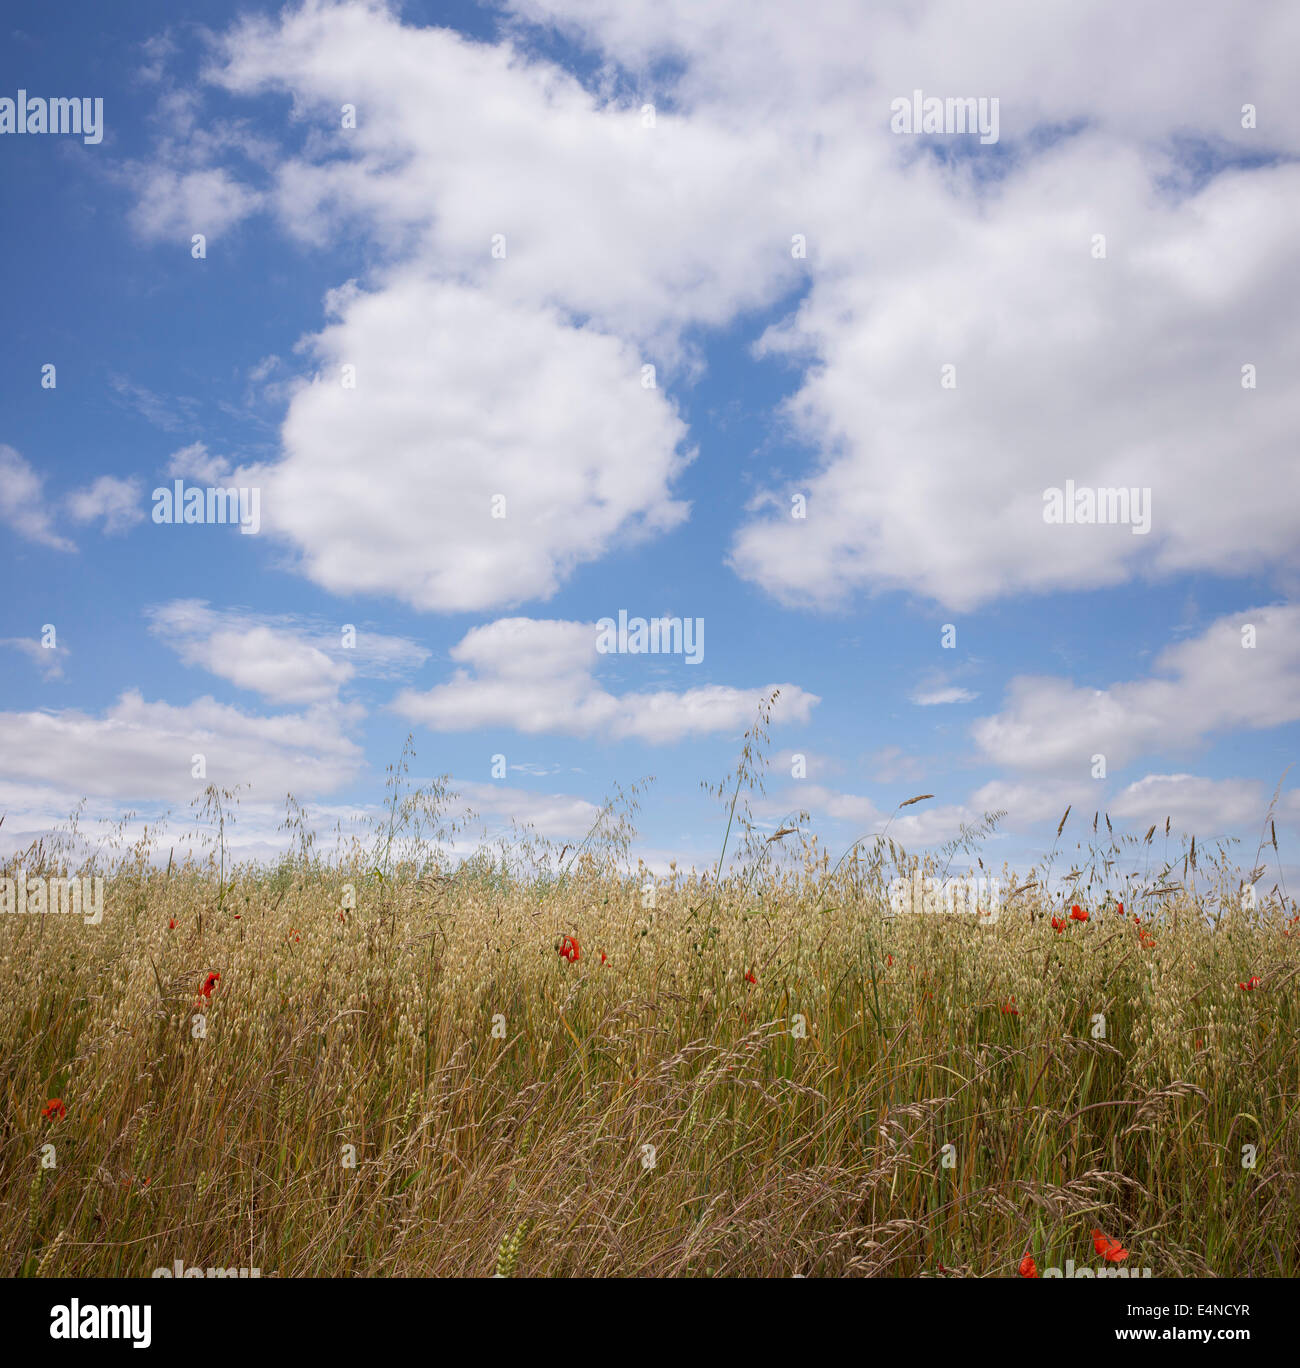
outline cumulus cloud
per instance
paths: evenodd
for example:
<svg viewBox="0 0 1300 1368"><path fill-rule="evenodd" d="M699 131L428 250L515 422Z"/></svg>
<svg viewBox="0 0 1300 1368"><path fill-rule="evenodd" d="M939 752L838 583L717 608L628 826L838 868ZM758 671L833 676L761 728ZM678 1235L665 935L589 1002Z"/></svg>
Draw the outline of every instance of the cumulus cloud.
<svg viewBox="0 0 1300 1368"><path fill-rule="evenodd" d="M1064 125L1084 115L1117 137L1146 142L1179 129L1198 129L1239 147L1300 149L1300 112L1288 98L1293 79L1288 58L1300 37L1300 18L1290 5L1268 6L1247 27L1222 7L1191 10L1177 0L1156 0L1137 9L1121 0L1062 0L1050 7L972 7L959 0L894 0L867 8L851 0L811 0L799 6L743 0L509 0L508 8L524 21L555 26L585 45L596 47L639 76L654 71L688 107L731 108L739 121L763 110L770 116L815 121L830 107L859 116L859 132L887 127L889 98L923 88L928 94L1000 96L1003 129L1018 138L1043 124ZM1272 111L1263 130L1243 131L1238 110L1246 99ZM1114 76L1099 99L1096 74L1103 69ZM1175 60L1151 61L1153 50Z"/></svg>
<svg viewBox="0 0 1300 1368"><path fill-rule="evenodd" d="M308 133L299 149L275 167L274 209L287 228L305 241L330 241L341 225L362 223L393 253L438 261L449 276L479 285L492 278L516 301L557 303L607 330L665 342L685 323L726 323L738 308L763 303L800 280L788 248L800 195L783 129L758 122L742 128L715 116L659 110L648 128L639 101L602 99L564 69L504 40L494 44L470 41L449 30L405 24L386 4L309 4L271 18L250 17L222 35L206 79L239 96L289 91ZM505 235L507 257L495 261L488 251L493 234ZM340 127L343 101L356 105L356 128ZM773 210L767 223L753 213L756 205Z"/></svg>
<svg viewBox="0 0 1300 1368"><path fill-rule="evenodd" d="M819 698L792 684L746 689L711 684L679 690L655 690L614 695L600 686L593 675L599 659L596 623L510 618L472 629L450 653L461 666L450 681L425 692L404 689L390 705L402 716L437 731L465 731L499 726L527 733L549 732L669 744L687 737L743 730L755 717L762 697L773 687L779 687L781 696L773 716L776 722L806 722Z"/></svg>
<svg viewBox="0 0 1300 1368"><path fill-rule="evenodd" d="M1216 620L1202 635L1167 648L1154 660L1154 675L1100 689L1082 688L1061 677L1018 677L1009 685L1007 706L999 713L982 719L973 726L973 737L986 759L1014 769L1087 774L1095 754L1104 755L1110 772L1148 754L1188 751L1215 734L1235 728L1260 729L1300 720L1300 693L1294 684L1300 669L1300 607L1274 604ZM1253 628L1255 645L1247 646L1243 628Z"/></svg>
<svg viewBox="0 0 1300 1368"><path fill-rule="evenodd" d="M509 305L493 295L406 274L373 291L343 290L333 300L337 321L312 341L319 374L295 393L283 429L284 459L275 465L238 472L238 481L262 487L263 530L288 539L300 551L304 573L334 593L386 593L426 611L471 611L551 595L577 564L680 522L688 510L669 490L689 456L679 450L686 429L661 391L641 388L639 352L593 329L568 327L553 311ZM355 389L343 385L344 366L355 366Z"/></svg>
<svg viewBox="0 0 1300 1368"><path fill-rule="evenodd" d="M641 366L658 362L661 387L698 374L700 333L791 301L754 350L799 369L776 431L811 451L804 473L762 475L728 552L734 571L786 604L833 610L893 590L962 610L1029 593L1102 588L1186 573L1286 575L1296 569L1300 507L1278 493L1292 486L1300 336L1281 283L1299 274L1300 122L1289 59L1300 37L1300 9L1271 5L1246 26L1229 8L1087 0L993 11L948 0L872 6L833 0L790 6L741 0L513 0L502 41L481 43L410 23L378 0L314 0L275 16L243 19L215 39L204 83L238 99L290 95L293 110L277 148L259 145L244 126L198 117L199 95L167 93L157 174L141 181L137 227L175 234L174 205L225 224L264 210L301 244L326 246L355 231L371 249L372 273L328 296L326 325L300 346L308 376L277 366L275 389L288 400L280 460L238 473L264 489L264 525L297 552L302 572L331 592L387 594L425 611L492 611L554 594L579 565L679 525L689 512L677 487L691 439L665 389L641 387ZM1226 731L1294 721L1294 610L1274 607L1246 613L1160 655L1152 675L1093 690L1062 678L1019 678L973 733L980 757L1006 771L961 802L908 811L891 829L917 836L998 806L1024 821L1056 821L1065 804L1109 791L1086 776L1097 751L1111 769L1184 750ZM464 637L449 682L398 696L397 711L442 731L484 726L669 740L748 722L758 692L715 687L616 695L599 684L586 624L503 619ZM890 101L914 91L1000 99L1002 144L988 148L890 133ZM1045 523L1043 494L1067 484L1150 491L1151 528ZM1208 811L1211 779L1150 773L1115 798L1127 811L1176 794L1187 812ZM588 86L524 44L531 24L555 25L597 58ZM314 659L300 650L276 678L232 662L252 687L310 690ZM868 799L821 790L815 798L846 821L887 821ZM914 689L918 707L970 702L975 695L941 678ZM184 461L217 477L232 473L200 445ZM885 751L877 775L916 773L911 757ZM190 643L197 663L219 664L210 634ZM1217 789L1228 811L1245 812L1245 790ZM1260 629L1254 651L1233 635L1246 619ZM793 688L786 701L805 717L816 698ZM790 518L790 493L806 495L807 518ZM342 103L356 105L357 127L340 128ZM1242 125L1245 100L1258 107L1258 128Z"/></svg>
<svg viewBox="0 0 1300 1368"><path fill-rule="evenodd" d="M1243 390L1242 365L1279 377L1300 365L1300 332L1276 285L1300 272L1300 245L1282 231L1279 204L1300 210L1300 166L1224 173L1188 199L1158 192L1149 159L1094 132L1063 141L980 194L961 172L921 163L851 219L827 217L822 253L839 264L819 278L794 317L770 331L762 348L815 362L785 410L793 428L821 452L819 468L756 506L732 544L732 565L784 602L830 608L882 588L917 592L955 610L968 610L1010 594L1114 586L1134 579L1196 570L1238 575L1295 565L1300 509L1275 493L1288 479L1300 394L1271 380ZM1074 488L1135 490L1151 521L1069 526L1045 521L1045 492ZM778 493L804 492L808 516L798 520L769 511ZM1106 235L1106 259L1093 257L1093 234Z"/></svg>
<svg viewBox="0 0 1300 1368"><path fill-rule="evenodd" d="M729 553L735 570L784 602L830 608L883 588L917 592L962 610L1014 593L1106 586L1183 571L1250 573L1294 565L1300 510L1274 492L1288 478L1300 393L1278 380L1300 365L1300 336L1278 283L1300 270L1300 246L1285 228L1300 207L1300 124L1282 55L1300 36L1297 13L1276 6L1245 27L1227 10L1186 15L1184 6L1065 3L1046 14L980 12L950 1L901 6L519 0L498 43L411 24L377 0L313 1L273 17L250 16L216 37L204 82L237 97L290 93L293 136L269 150L239 124L198 118L195 93L170 91L160 167L136 211L152 223L177 205L222 223L265 206L301 241L325 244L360 226L390 264L314 343L322 374L292 401L277 494L278 529L300 547L304 571L329 589L394 593L422 609L477 610L541 598L630 527L662 532L685 513L667 494L684 434L659 392L625 387L650 350L679 370L691 360L685 329L723 325L806 287L799 309L768 332L759 350L808 367L784 417L817 456L803 479L760 489ZM889 105L914 90L1000 99L1003 145L979 151L893 135ZM1045 524L1042 494L1065 485L1151 490L1152 529ZM640 96L607 97L520 44L532 24L554 25L623 69L607 88L664 93L649 123ZM433 521L422 545L372 534L380 505L403 501ZM523 515L479 535L490 493L518 494ZM792 490L808 496L806 520L771 515ZM524 453L552 476L546 498L527 476ZM355 392L336 385L341 364L359 367ZM1258 389L1241 390L1241 365L1258 367ZM1261 110L1257 128L1242 127L1246 98ZM558 420L581 410L592 438ZM1089 73L1112 72L1103 102ZM939 388L943 365L956 367L956 389ZM356 127L342 127L341 104L356 106ZM441 452L474 474L450 476Z"/></svg>

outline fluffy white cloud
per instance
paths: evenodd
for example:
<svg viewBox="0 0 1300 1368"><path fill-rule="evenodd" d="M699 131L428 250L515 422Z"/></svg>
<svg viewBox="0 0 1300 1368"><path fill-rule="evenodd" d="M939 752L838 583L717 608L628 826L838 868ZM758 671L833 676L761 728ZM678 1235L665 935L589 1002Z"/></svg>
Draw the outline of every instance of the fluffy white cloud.
<svg viewBox="0 0 1300 1368"><path fill-rule="evenodd" d="M1094 132L1061 143L983 191L933 162L920 162L850 217L846 205L824 219L822 250L828 264L793 319L770 331L763 348L816 362L786 408L794 427L823 454L810 477L760 496L732 548L734 568L786 602L831 607L871 589L914 590L954 610L967 610L1007 594L1111 586L1142 576L1198 570L1237 574L1294 565L1300 540L1300 506L1276 494L1289 481L1300 394L1280 380L1300 366L1300 330L1277 282L1300 274L1300 244L1281 227L1300 207L1300 166L1225 173L1188 198L1157 190L1151 160ZM1044 521L1044 495L1072 481L1076 488L1143 490L1151 524L1061 525ZM806 494L807 518L789 517L790 492ZM1258 367L1259 389L1242 389L1241 367ZM1092 258L1093 234L1106 235L1107 258ZM946 365L954 366L956 388L941 387Z"/></svg>
<svg viewBox="0 0 1300 1368"><path fill-rule="evenodd" d="M658 392L624 392L648 350L674 367L690 360L685 327L724 324L809 282L803 305L762 346L812 365L787 414L819 458L804 480L761 492L731 548L734 568L785 602L831 606L884 587L916 591L960 610L1015 592L1103 586L1175 571L1253 572L1294 564L1300 509L1274 493L1288 478L1300 393L1280 381L1300 364L1300 335L1278 283L1300 272L1300 246L1285 228L1300 208L1300 168L1285 163L1201 179L1224 159L1300 148L1300 123L1285 56L1300 35L1295 7L1273 7L1244 24L1232 12L1075 0L1046 12L974 10L954 1L866 8L840 0L795 7L747 1L515 0L519 23L552 23L626 68L636 94L607 99L510 40L485 44L406 22L378 0L312 1L273 18L249 17L217 38L205 81L237 96L291 93L297 143L272 152L238 123L200 120L193 96L169 92L159 174L142 204L186 202L177 169L184 151L217 220L267 205L301 240L327 243L357 224L396 262L366 296L352 296L315 348L323 375L293 401L271 521L302 549L304 570L328 589L394 593L423 609L483 609L548 595L574 564L601 554L628 526L661 531L684 513L667 495L683 434ZM914 91L999 99L1002 146L937 158L889 129L890 101ZM1044 524L1043 491L1066 484L1151 489L1152 531ZM486 494L519 493L523 515L484 532ZM378 514L397 501L421 508L422 542ZM271 183L267 191L208 183L236 165ZM808 519L766 515L793 490L808 494ZM525 462L547 469L552 497L539 499ZM339 365L358 365L357 391L337 388ZM591 422L591 441L560 420L578 411ZM1240 389L1240 367L1259 367L1259 389ZM957 366L958 389L939 388L944 364ZM791 260L794 233L807 236L807 260ZM1259 127L1242 128L1245 102L1259 107ZM1107 236L1107 258L1093 259L1093 234ZM342 104L356 106L356 128L342 128ZM1111 73L1102 101L1091 72ZM658 99L653 128L639 108Z"/></svg>
<svg viewBox="0 0 1300 1368"><path fill-rule="evenodd" d="M317 702L336 697L339 687L351 677L351 668L345 663L331 660L323 651L301 640L288 639L267 626L252 626L242 630L217 630L205 639L183 643L180 656L187 664L196 665L275 701L295 703Z"/></svg>
<svg viewBox="0 0 1300 1368"><path fill-rule="evenodd" d="M336 322L312 341L319 375L295 393L283 429L284 459L276 465L237 472L238 483L261 486L264 531L287 538L300 550L305 574L334 593L387 593L425 610L469 611L551 595L574 566L625 542L677 525L688 511L669 491L687 457L677 451L686 429L661 391L641 388L641 355L612 337L567 325L552 310L510 305L486 290L472 290L407 273L373 291L345 290L335 296ZM355 366L356 388L343 387L343 366Z"/></svg>
<svg viewBox="0 0 1300 1368"><path fill-rule="evenodd" d="M504 43L474 43L449 30L403 24L390 7L379 3L307 4L271 19L250 18L222 37L207 78L239 96L288 90L307 133L300 151L275 167L275 209L288 228L306 241L331 241L341 222L363 221L393 250L436 262L447 276L480 284L491 278L516 301L553 302L624 336L669 338L672 330L690 322L726 323L738 308L762 303L799 280L789 249L801 200L785 129L657 110L653 127L644 126L640 101L600 99L560 67ZM493 234L506 236L507 258L493 261L489 249ZM339 111L344 102L356 105L356 128L343 130Z"/></svg>
<svg viewBox="0 0 1300 1368"><path fill-rule="evenodd" d="M677 99L693 107L731 108L741 120L757 113L814 123L830 107L857 115L863 133L887 127L889 99L920 87L930 94L1000 96L1004 132L1019 138L1041 123L1065 124L1084 116L1117 137L1147 140L1175 131L1193 130L1252 148L1300 148L1300 111L1293 102L1290 55L1300 41L1300 17L1291 5L1271 5L1252 11L1249 24L1227 7L1189 7L1176 0L1156 0L1137 8L1121 0L1062 0L1052 5L971 6L960 0L885 0L867 7L855 0L809 0L794 6L775 0L509 0L509 8L526 21L553 24L647 78L652 62ZM1247 100L1269 112L1258 130L1242 130L1240 109ZM1096 81L1099 70L1110 74L1103 91Z"/></svg>
<svg viewBox="0 0 1300 1368"><path fill-rule="evenodd" d="M104 532L109 535L123 533L146 517L142 506L143 484L138 478L122 478L106 475L98 478L85 488L72 492L67 498L68 511L76 522L85 523L102 520Z"/></svg>
<svg viewBox="0 0 1300 1368"><path fill-rule="evenodd" d="M390 706L401 715L437 731L463 731L500 726L526 733L550 732L669 743L688 737L742 730L754 721L762 697L773 687L781 689L774 722L806 722L819 698L792 684L749 689L709 684L680 690L658 690L612 695L599 685L593 675L599 659L596 624L516 618L502 619L470 631L450 653L462 666L450 681L425 692L404 689Z"/></svg>
<svg viewBox="0 0 1300 1368"><path fill-rule="evenodd" d="M1218 620L1200 636L1165 649L1154 661L1155 675L1101 689L1082 688L1057 677L1018 677L1010 683L1005 710L974 724L973 736L986 759L1014 769L1088 775L1094 754L1105 755L1109 773L1147 754L1181 752L1196 747L1213 734L1234 728L1263 729L1300 719L1300 695L1295 682L1300 670L1300 607L1286 605L1256 608ZM1243 627L1254 627L1256 645L1244 648Z"/></svg>
<svg viewBox="0 0 1300 1368"><path fill-rule="evenodd" d="M303 704L337 700L340 688L358 675L375 678L397 678L421 665L430 652L406 640L363 630L355 634L355 645L343 647L341 630L330 633L284 618L266 618L239 611L219 611L200 600L178 600L147 610L151 631L175 650L182 661L276 702Z"/></svg>

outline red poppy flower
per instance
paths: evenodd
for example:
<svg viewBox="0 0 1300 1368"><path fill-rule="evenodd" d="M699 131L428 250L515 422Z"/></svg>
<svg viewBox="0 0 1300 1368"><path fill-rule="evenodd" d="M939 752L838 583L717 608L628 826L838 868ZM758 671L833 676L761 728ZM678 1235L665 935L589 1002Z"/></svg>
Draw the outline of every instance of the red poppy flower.
<svg viewBox="0 0 1300 1368"><path fill-rule="evenodd" d="M1125 910L1124 905L1121 901L1118 905L1118 911L1121 916L1125 915Z"/></svg>
<svg viewBox="0 0 1300 1368"><path fill-rule="evenodd" d="M1088 913L1076 903L1072 908L1070 915L1072 920L1087 922L1089 918Z"/></svg>
<svg viewBox="0 0 1300 1368"><path fill-rule="evenodd" d="M1251 976L1245 983L1238 982L1239 989L1248 991L1253 990L1259 986L1261 979L1257 976Z"/></svg>
<svg viewBox="0 0 1300 1368"><path fill-rule="evenodd" d="M1030 1252L1027 1251L1022 1258L1019 1265L1019 1275L1023 1278L1037 1278L1039 1275L1036 1263Z"/></svg>
<svg viewBox="0 0 1300 1368"><path fill-rule="evenodd" d="M567 935L563 937L559 950L559 955L570 963L576 963L580 958L580 949L579 944L575 937Z"/></svg>
<svg viewBox="0 0 1300 1368"><path fill-rule="evenodd" d="M892 967L894 960L892 954L887 954L886 961L887 967Z"/></svg>
<svg viewBox="0 0 1300 1368"><path fill-rule="evenodd" d="M751 970L746 973L745 978L747 982L756 985L758 981L752 970Z"/></svg>
<svg viewBox="0 0 1300 1368"><path fill-rule="evenodd" d="M1144 929L1139 929L1139 941L1142 946L1148 948L1154 946L1156 942L1155 937L1151 935Z"/></svg>
<svg viewBox="0 0 1300 1368"><path fill-rule="evenodd" d="M42 1118L49 1120L63 1120L66 1116L66 1107L60 1099L56 1098L47 1101L42 1111Z"/></svg>
<svg viewBox="0 0 1300 1368"><path fill-rule="evenodd" d="M214 987L220 979L220 974L214 971L208 974L203 986L200 991L203 997L210 999Z"/></svg>
<svg viewBox="0 0 1300 1368"><path fill-rule="evenodd" d="M169 920L169 929L175 929L176 923L174 917Z"/></svg>
<svg viewBox="0 0 1300 1368"><path fill-rule="evenodd" d="M1051 926L1058 935L1066 930L1068 923L1063 919L1053 916L1051 919Z"/></svg>
<svg viewBox="0 0 1300 1368"><path fill-rule="evenodd" d="M1008 1002L1002 1004L1000 1009L1003 1014L1019 1015L1018 1009L1013 1005L1016 1000L1013 995Z"/></svg>
<svg viewBox="0 0 1300 1368"><path fill-rule="evenodd" d="M1091 1233L1096 1251L1103 1259L1109 1262L1120 1262L1128 1257L1129 1251L1121 1247L1119 1242L1108 1238L1098 1229L1094 1228Z"/></svg>

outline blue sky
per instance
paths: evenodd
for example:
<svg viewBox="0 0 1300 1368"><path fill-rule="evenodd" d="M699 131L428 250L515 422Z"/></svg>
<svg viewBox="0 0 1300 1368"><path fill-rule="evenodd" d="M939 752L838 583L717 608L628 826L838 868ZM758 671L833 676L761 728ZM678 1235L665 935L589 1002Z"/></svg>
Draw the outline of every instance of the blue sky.
<svg viewBox="0 0 1300 1368"><path fill-rule="evenodd" d="M5 850L27 843L85 796L91 820L187 813L195 752L215 782L247 785L240 850L265 856L289 787L325 825L373 806L408 730L423 774L448 773L489 832L529 820L558 841L580 837L611 786L652 773L638 848L651 865L709 863L723 822L698 785L728 771L761 693L781 684L763 823L802 807L835 855L915 792L934 793L890 829L921 849L994 806L1009 814L988 853L1023 865L1049 843L1067 802L1140 831L1170 815L1176 832L1241 837L1249 864L1265 809L1300 737L1295 491L1297 118L1278 51L1296 36L1284 7L1264 7L1257 29L1149 24L1163 56L1153 73L1139 33L1113 53L1123 6L1063 6L1058 29L931 4L906 23L889 6L646 5L526 0L512 8L436 5L205 6L196 22L161 4L73 5L8 21L0 96L102 97L105 136L0 135L4 213L0 526L0 807ZM999 99L1001 140L893 134L889 102L914 91ZM151 492L175 481L260 489L262 528L155 524ZM594 622L619 613L703 619L705 657L594 654ZM1150 490L1151 528L1045 525L1043 492L1065 484ZM1290 860L1300 807L1289 775L1277 821Z"/></svg>

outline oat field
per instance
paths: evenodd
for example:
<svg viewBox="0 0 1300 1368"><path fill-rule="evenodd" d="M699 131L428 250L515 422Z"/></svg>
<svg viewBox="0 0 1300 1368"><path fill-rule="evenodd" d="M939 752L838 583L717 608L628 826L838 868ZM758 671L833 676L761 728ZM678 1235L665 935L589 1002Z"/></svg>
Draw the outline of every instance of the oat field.
<svg viewBox="0 0 1300 1368"><path fill-rule="evenodd" d="M1091 813L1052 861L1014 878L995 924L949 915L890 915L888 880L918 864L883 835L834 860L803 827L761 833L749 817L742 760L717 870L655 878L626 864L627 811L576 852L528 847L442 864L408 794L395 800L378 846L325 861L300 827L297 852L273 868L230 867L223 847L169 866L123 851L107 873L103 921L13 914L0 918L0 1274L142 1276L171 1265L259 1268L261 1276L1026 1276L1051 1267L1101 1265L1092 1231L1126 1248L1129 1276L1300 1275L1300 924L1277 892L1250 905L1224 864L1192 849L1158 856L1165 833L1101 843ZM1122 863L1148 875L1141 903L1120 908L1107 883ZM28 880L53 856L41 848L25 853Z"/></svg>

